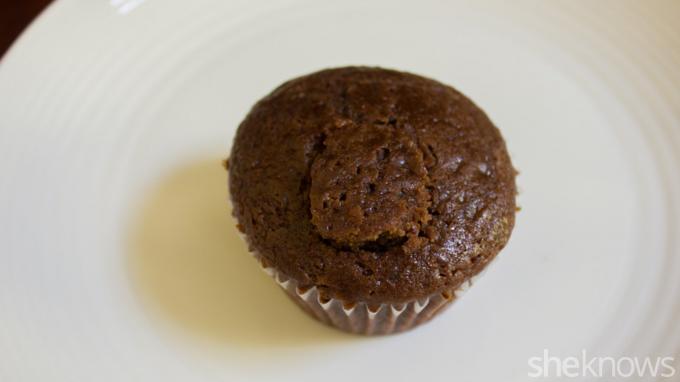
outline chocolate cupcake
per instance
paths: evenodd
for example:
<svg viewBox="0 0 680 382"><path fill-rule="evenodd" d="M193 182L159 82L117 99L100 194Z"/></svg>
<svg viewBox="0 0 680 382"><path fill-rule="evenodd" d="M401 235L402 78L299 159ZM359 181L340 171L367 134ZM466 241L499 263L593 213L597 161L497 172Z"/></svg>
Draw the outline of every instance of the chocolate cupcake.
<svg viewBox="0 0 680 382"><path fill-rule="evenodd" d="M514 224L515 208L515 173L499 131L480 108L455 89L430 79L398 71L364 67L350 67L324 70L286 82L256 104L238 128L229 160L229 182L234 214L253 254L296 302L317 319L348 332L368 334L383 334L404 331L430 319L458 296L507 243Z"/></svg>

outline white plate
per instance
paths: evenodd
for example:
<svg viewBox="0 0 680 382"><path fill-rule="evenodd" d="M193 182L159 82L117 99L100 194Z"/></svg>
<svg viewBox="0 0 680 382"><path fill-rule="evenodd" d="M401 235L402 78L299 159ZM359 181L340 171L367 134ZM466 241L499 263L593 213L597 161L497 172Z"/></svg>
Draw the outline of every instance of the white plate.
<svg viewBox="0 0 680 382"><path fill-rule="evenodd" d="M151 0L61 0L48 9L10 51L0 66L0 381L186 381L249 380L344 381L349 379L402 381L521 380L529 378L531 356L592 356L674 356L674 369L680 369L680 242L680 155L680 2L435 2L283 1L279 2ZM491 270L455 306L429 324L404 335L362 339L333 331L304 316L258 268L236 235L226 202L226 175L219 162L227 155L236 126L256 100L286 79L318 69L349 64L379 65L427 75L457 87L484 108L503 132L520 176L520 211L513 237Z"/></svg>

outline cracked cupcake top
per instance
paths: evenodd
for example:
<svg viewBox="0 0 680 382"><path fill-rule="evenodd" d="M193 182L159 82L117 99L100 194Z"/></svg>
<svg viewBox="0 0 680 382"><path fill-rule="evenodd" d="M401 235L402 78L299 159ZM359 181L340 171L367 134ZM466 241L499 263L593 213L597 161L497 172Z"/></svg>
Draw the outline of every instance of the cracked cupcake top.
<svg viewBox="0 0 680 382"><path fill-rule="evenodd" d="M500 134L483 112L459 92L438 82L410 74L377 68L350 67L320 71L285 83L255 105L238 129L229 161L229 181L235 216L251 247L259 253L262 261L307 287L316 286L327 298L339 298L347 302L399 303L454 289L481 270L506 244L514 223L515 205L515 174Z"/></svg>

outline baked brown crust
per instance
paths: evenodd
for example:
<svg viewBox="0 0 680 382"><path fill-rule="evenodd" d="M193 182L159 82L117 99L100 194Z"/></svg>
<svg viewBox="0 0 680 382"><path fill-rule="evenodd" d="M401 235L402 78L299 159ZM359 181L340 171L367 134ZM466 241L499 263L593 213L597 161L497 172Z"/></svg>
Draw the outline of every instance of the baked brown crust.
<svg viewBox="0 0 680 382"><path fill-rule="evenodd" d="M264 262L296 280L303 286L315 286L329 298L338 298L348 302L399 303L454 289L484 268L506 244L514 225L515 207L515 174L500 133L481 109L456 90L433 80L411 74L378 68L347 67L321 71L286 82L256 104L238 128L229 160L229 184L235 215L253 250L257 251Z"/></svg>

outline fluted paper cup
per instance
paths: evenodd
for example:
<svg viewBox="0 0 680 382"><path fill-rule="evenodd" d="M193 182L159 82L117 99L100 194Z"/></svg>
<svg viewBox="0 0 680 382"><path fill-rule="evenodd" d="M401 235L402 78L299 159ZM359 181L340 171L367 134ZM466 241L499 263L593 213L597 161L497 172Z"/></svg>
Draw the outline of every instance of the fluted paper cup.
<svg viewBox="0 0 680 382"><path fill-rule="evenodd" d="M257 260L264 272L271 276L288 295L296 303L307 313L323 323L346 332L365 335L379 335L396 333L408 330L428 321L467 291L471 285L483 272L465 281L456 289L432 294L424 298L397 304L386 303L378 304L371 304L364 302L351 302L333 298L323 298L315 285L309 288L301 287L297 281L262 261L262 257L249 245L252 254ZM247 243L247 238L243 236Z"/></svg>

